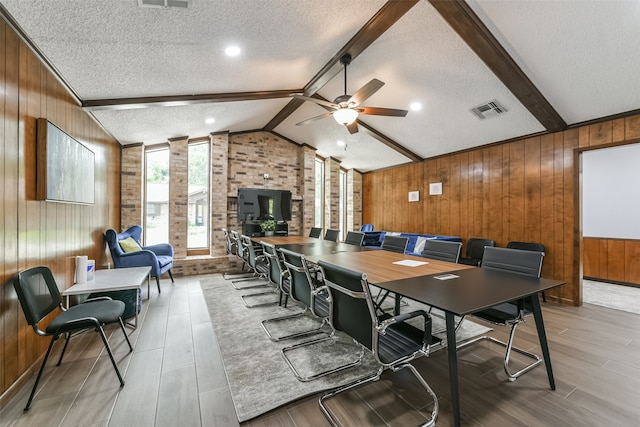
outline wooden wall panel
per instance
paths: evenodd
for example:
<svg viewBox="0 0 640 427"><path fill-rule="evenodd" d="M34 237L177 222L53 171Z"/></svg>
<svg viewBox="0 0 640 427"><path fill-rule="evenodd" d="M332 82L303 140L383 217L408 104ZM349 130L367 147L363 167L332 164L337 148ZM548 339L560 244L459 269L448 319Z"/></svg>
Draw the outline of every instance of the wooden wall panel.
<svg viewBox="0 0 640 427"><path fill-rule="evenodd" d="M97 261L104 257L107 249L102 236L105 228L120 227L120 145L107 134L101 128L75 101L70 94L8 26L0 19L0 128L0 238L2 242L0 304L0 392L3 400L10 397L6 391L25 373L35 368L34 364L45 352L49 339L37 336L27 325L11 282L12 277L17 271L37 265L46 265L51 268L60 288L64 289L72 284L74 272L74 256L84 254ZM81 205L36 201L36 120L39 116L46 118L89 147L95 154L96 200L94 205Z"/></svg>
<svg viewBox="0 0 640 427"><path fill-rule="evenodd" d="M625 241L625 282L640 284L640 241L636 240L632 241L629 240Z"/></svg>
<svg viewBox="0 0 640 427"><path fill-rule="evenodd" d="M640 285L640 240L630 239L615 239L592 237L584 237L582 246L584 266L583 271L583 275L587 277L618 282L637 284Z"/></svg>
<svg viewBox="0 0 640 427"><path fill-rule="evenodd" d="M608 273L608 277L615 281L625 281L625 242L621 240L609 240L607 246L607 253L606 253Z"/></svg>
<svg viewBox="0 0 640 427"><path fill-rule="evenodd" d="M570 130L444 156L422 162L423 175L421 193L423 201L418 205L422 210L421 231L426 233L459 235L465 242L471 237L493 238L501 247L511 240L537 241L545 245L546 253L543 269L543 276L564 280L566 285L550 291L547 296L563 303L581 305L581 254L588 251L587 245L596 246L601 244L588 243L582 248L579 205L579 163L581 150L604 147L613 144L636 143L640 137L640 115ZM384 198L378 196L385 191L374 187L381 185L390 188L386 178L392 174L393 169L364 174L364 182L363 216L378 229L404 231L401 227L407 225L402 213L380 210L391 197L385 192ZM625 259L623 270L625 278L640 275L640 250L637 245L625 245L621 248L615 244L616 260ZM612 266L589 249L585 259L585 268L596 269L602 274L613 267L620 272L619 264ZM428 196L429 183L443 181L443 196ZM403 172L394 176L399 179L408 175Z"/></svg>

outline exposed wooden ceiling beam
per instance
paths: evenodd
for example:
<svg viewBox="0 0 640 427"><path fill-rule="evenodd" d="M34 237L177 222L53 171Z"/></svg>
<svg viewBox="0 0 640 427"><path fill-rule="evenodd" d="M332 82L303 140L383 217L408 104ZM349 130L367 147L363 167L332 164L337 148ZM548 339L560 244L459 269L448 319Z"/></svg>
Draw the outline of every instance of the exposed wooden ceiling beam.
<svg viewBox="0 0 640 427"><path fill-rule="evenodd" d="M386 145L394 150L410 159L413 162L420 162L424 160L422 157L414 153L398 143L394 140L385 135L366 123L359 119L357 121L359 128L359 132L365 133Z"/></svg>
<svg viewBox="0 0 640 427"><path fill-rule="evenodd" d="M567 129L566 123L516 63L464 0L428 0L464 41L533 115L550 133Z"/></svg>
<svg viewBox="0 0 640 427"><path fill-rule="evenodd" d="M156 106L166 106L187 105L203 103L211 103L241 101L259 100L290 97L290 95L303 92L303 89L291 89L287 90L261 91L226 93L191 95L184 95L145 97L102 99L84 100L82 103L83 108L88 111L115 110L142 108Z"/></svg>
<svg viewBox="0 0 640 427"><path fill-rule="evenodd" d="M343 69L339 59L346 53L349 53L353 60L376 40L418 2L418 0L389 0L329 61L304 87L304 94L307 96L312 96L338 73ZM298 108L303 104L300 100L292 99L273 119L266 124L264 129L268 131L272 131Z"/></svg>

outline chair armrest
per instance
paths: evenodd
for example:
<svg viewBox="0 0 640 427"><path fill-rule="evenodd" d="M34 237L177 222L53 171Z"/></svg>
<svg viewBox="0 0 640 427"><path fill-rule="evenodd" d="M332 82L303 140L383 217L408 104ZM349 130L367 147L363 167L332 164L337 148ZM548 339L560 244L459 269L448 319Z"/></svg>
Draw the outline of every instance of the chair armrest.
<svg viewBox="0 0 640 427"><path fill-rule="evenodd" d="M112 298L108 296L98 296L100 297L95 297L86 299L83 303L93 302L97 301L106 300L112 300Z"/></svg>
<svg viewBox="0 0 640 427"><path fill-rule="evenodd" d="M152 252L157 255L165 256L169 256L173 257L174 255L173 245L166 243L162 243L160 244L152 245L143 247L142 249L144 250L148 250Z"/></svg>
<svg viewBox="0 0 640 427"><path fill-rule="evenodd" d="M386 329L390 326L397 323L404 322L412 318L420 316L424 317L424 333L423 342L431 345L431 325L431 318L429 314L423 310L416 310L409 313L400 314L384 320L377 327L378 332L383 335L386 333Z"/></svg>
<svg viewBox="0 0 640 427"><path fill-rule="evenodd" d="M156 254L152 251L144 249L139 251L133 252L124 253L120 257L120 263L119 267L129 267L150 266L155 269L158 263Z"/></svg>
<svg viewBox="0 0 640 427"><path fill-rule="evenodd" d="M98 322L97 318L93 317L83 317L85 318L80 318L68 321L62 324L55 332L55 334L59 334L60 329L62 329L69 325L73 326L76 325L79 327L76 329L81 329L93 327L98 328L100 327L100 323Z"/></svg>

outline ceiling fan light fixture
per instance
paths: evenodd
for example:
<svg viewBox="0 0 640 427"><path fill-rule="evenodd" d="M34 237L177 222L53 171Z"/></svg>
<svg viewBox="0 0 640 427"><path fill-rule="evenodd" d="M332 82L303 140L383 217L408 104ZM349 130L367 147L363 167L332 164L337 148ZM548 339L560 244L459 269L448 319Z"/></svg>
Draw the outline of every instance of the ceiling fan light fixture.
<svg viewBox="0 0 640 427"><path fill-rule="evenodd" d="M333 116L336 121L340 124L345 125L349 125L353 123L358 117L358 113L356 110L348 108L341 108L333 112Z"/></svg>

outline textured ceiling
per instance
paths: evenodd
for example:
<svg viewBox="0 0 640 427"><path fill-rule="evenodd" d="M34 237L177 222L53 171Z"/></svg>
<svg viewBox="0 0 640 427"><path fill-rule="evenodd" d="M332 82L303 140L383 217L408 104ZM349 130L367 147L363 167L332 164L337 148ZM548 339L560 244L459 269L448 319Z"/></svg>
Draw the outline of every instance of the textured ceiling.
<svg viewBox="0 0 640 427"><path fill-rule="evenodd" d="M334 0L312 1L288 0L193 0L189 10L141 8L136 0L0 0L6 11L83 102L127 98L208 95L302 89L340 52L361 29L371 31L367 24L386 3L382 0ZM410 111L405 118L359 116L379 137L363 130L352 136L330 117L299 127L296 123L327 111L309 101L273 125L274 131L295 141L316 147L320 155L338 158L344 167L367 171L410 162L413 156L387 146L397 144L422 159L547 130L538 117L527 108L527 100L512 91L451 26L436 1L420 0L374 41L368 41L349 67L347 91L350 95L374 77L386 84L362 105L406 109L415 101L423 103L422 111ZM640 43L640 1L484 1L468 0L466 5L510 57L564 123L568 125L640 109L640 56L634 53ZM158 104L136 109L88 109L121 144L140 142L151 145L178 136L202 137L212 132L263 129L291 101L289 97L228 102L202 102L190 105ZM333 78L317 92L329 101L344 93L343 74L335 67L327 75ZM468 110L496 98L508 111L494 118L479 120ZM231 59L222 52L230 43L242 47L242 54ZM216 119L213 124L205 124L207 117ZM346 149L337 145L338 140L346 142Z"/></svg>

